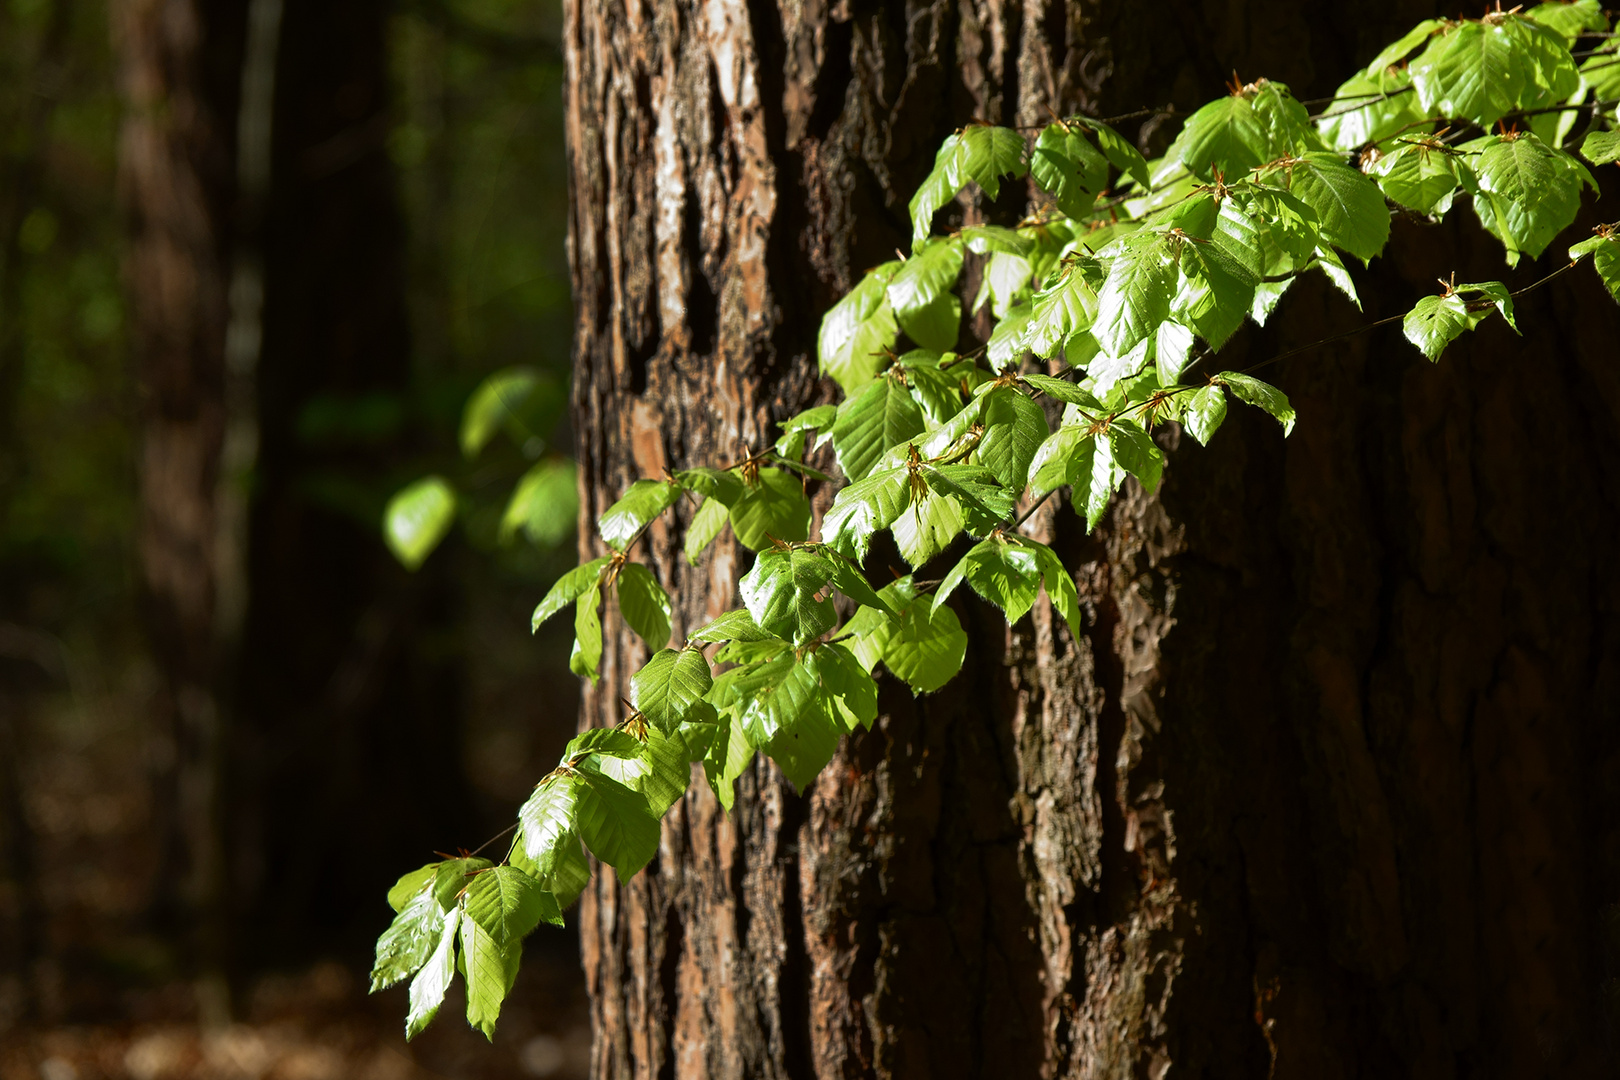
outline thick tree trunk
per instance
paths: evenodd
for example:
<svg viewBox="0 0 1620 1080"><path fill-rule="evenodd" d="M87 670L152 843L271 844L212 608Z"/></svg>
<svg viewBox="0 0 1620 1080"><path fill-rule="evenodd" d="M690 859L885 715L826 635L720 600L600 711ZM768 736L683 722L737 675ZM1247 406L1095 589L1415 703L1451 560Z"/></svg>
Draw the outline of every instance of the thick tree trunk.
<svg viewBox="0 0 1620 1080"><path fill-rule="evenodd" d="M728 816L701 783L668 814L659 859L627 886L599 874L582 902L581 933L596 1032L597 1077L1109 1077L1598 1076L1616 1051L1601 985L1620 968L1598 913L1617 899L1617 586L1601 571L1616 524L1617 312L1592 281L1568 277L1525 301L1523 341L1492 328L1430 367L1394 333L1373 334L1277 370L1301 414L1288 443L1265 417L1235 416L1210 451L1181 440L1157 496L1130 487L1092 538L1067 509L1045 508L1030 521L1077 573L1088 630L1077 642L1042 607L1014 628L964 593L956 605L972 636L967 667L945 691L919 699L888 682L875 730L852 738L804 795L757 760ZM820 311L907 237L905 204L944 134L970 118L1033 125L1054 109L1105 116L1172 99L1184 108L1215 96L1233 68L1320 95L1429 11L1388 5L985 3L572 3L565 17L577 325L575 407L587 523L636 478L729 459L769 438L771 422L827 396L813 358ZM1369 319L1402 310L1441 272L1502 277L1500 254L1470 220L1429 229L1401 221L1388 258L1363 277ZM652 529L642 553L677 598L677 635L730 606L748 555L724 539L696 570L678 558L681 521ZM1302 285L1270 325L1229 345L1232 368L1362 321L1337 295ZM584 724L610 724L644 647L610 620L602 683L586 694ZM1015 220L1024 192L962 214Z"/></svg>

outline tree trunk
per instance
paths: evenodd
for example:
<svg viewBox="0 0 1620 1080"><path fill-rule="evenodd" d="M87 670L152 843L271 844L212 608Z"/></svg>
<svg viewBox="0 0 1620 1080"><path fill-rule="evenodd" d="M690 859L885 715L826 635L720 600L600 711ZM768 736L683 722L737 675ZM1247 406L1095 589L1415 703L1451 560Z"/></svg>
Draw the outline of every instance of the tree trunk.
<svg viewBox="0 0 1620 1080"><path fill-rule="evenodd" d="M1045 507L1028 525L1076 571L1088 628L1078 641L1042 606L1012 629L963 589L954 602L971 637L966 668L944 691L920 698L884 682L875 730L850 738L807 793L798 794L762 759L743 778L730 816L700 782L666 817L660 857L626 887L600 873L582 901L581 936L596 1035L596 1077L1597 1077L1614 1055L1616 940L1601 929L1620 888L1618 593L1602 551L1615 530L1618 312L1589 277L1573 274L1524 300L1521 340L1494 326L1429 366L1390 328L1273 369L1301 415L1288 442L1265 416L1235 415L1209 451L1165 433L1171 463L1155 496L1130 485L1093 537L1067 508ZM1429 11L1393 5L937 3L568 3L565 22L576 328L575 417L587 524L638 477L728 460L767 441L773 422L831 395L814 371L818 317L861 273L907 243L906 203L945 134L972 117L1027 126L1074 110L1102 117L1172 100L1185 109L1217 95L1231 71L1287 81L1301 99L1323 94ZM1504 277L1499 248L1469 219L1431 228L1400 220L1388 256L1360 278L1367 315L1311 284L1293 290L1268 328L1245 330L1221 355L1230 368L1406 308L1439 275ZM696 570L678 556L684 518L652 529L641 552L676 598L676 636L731 606L748 556L726 537ZM582 723L609 725L645 649L610 616L601 684L586 693ZM962 198L964 220L1017 220L1026 190ZM1520 285L1557 266L1553 256L1510 280ZM1161 151L1169 133L1147 124L1141 143Z"/></svg>

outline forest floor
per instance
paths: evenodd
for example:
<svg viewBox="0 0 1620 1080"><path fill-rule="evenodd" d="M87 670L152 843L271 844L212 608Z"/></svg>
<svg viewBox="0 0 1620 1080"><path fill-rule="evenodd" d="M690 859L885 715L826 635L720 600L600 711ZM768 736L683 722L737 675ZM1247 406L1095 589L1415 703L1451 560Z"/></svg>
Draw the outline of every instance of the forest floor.
<svg viewBox="0 0 1620 1080"><path fill-rule="evenodd" d="M530 963L507 1005L492 1043L463 1023L455 990L434 1025L408 1045L403 1036L404 988L368 998L361 975L335 963L321 964L299 975L263 978L253 989L238 1020L210 1028L197 1023L188 986L127 995L129 1021L84 1025L20 1025L0 1036L0 1080L423 1080L430 1077L482 1080L552 1077L562 1080L587 1075L589 1034L578 973L555 963Z"/></svg>

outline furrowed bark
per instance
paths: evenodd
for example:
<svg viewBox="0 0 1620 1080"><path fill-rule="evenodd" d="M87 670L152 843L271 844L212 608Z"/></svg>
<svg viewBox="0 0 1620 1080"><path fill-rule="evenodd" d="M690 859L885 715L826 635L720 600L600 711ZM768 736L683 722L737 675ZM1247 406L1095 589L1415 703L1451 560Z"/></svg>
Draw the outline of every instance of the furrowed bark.
<svg viewBox="0 0 1620 1080"><path fill-rule="evenodd" d="M1273 370L1302 416L1289 441L1268 418L1237 409L1209 451L1166 431L1171 463L1158 494L1129 487L1093 537L1066 507L1045 507L1030 523L1077 574L1087 630L1077 641L1042 606L1014 628L965 592L954 602L972 636L967 667L945 691L920 698L886 681L874 731L851 738L806 794L757 761L727 816L700 781L667 818L659 859L627 886L599 874L582 901L581 929L600 1077L1103 1077L1600 1076L1613 1022L1598 988L1617 968L1599 913L1616 899L1616 596L1601 552L1614 527L1617 312L1592 281L1574 274L1525 299L1522 340L1488 327L1431 367L1395 333L1375 333ZM1291 5L899 3L574 3L565 10L583 556L599 554L590 525L632 480L688 465L725 463L769 438L771 422L831 395L814 374L819 313L909 236L905 205L946 133L971 118L1034 125L1055 111L1107 116L1173 100L1185 110L1215 96L1233 68L1320 95L1427 12L1370 3L1320 11ZM1268 328L1249 328L1220 357L1231 369L1407 306L1442 272L1503 277L1499 249L1463 212L1438 230L1400 221L1388 258L1363 274L1366 317L1315 284L1294 290ZM729 607L749 557L726 537L697 569L678 556L687 507L637 550L677 598L676 636ZM602 682L586 694L582 723L609 725L645 649L610 616ZM960 219L1016 221L1029 194L1021 188L992 205L964 196ZM1149 121L1143 145L1162 149L1168 134ZM873 576L899 559L874 550Z"/></svg>

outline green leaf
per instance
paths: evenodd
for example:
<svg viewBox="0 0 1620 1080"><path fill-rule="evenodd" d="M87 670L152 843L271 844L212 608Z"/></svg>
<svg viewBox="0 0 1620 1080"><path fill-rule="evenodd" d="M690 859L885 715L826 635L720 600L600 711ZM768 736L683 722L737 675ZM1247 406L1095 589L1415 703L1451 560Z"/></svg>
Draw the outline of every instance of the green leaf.
<svg viewBox="0 0 1620 1080"><path fill-rule="evenodd" d="M616 583L620 612L625 621L651 649L658 650L667 645L670 637L671 600L651 571L645 566L634 563L625 563L620 568Z"/></svg>
<svg viewBox="0 0 1620 1080"><path fill-rule="evenodd" d="M601 579L603 569L610 560L604 556L580 565L558 579L535 610L531 622L531 631L537 630L542 623L598 585Z"/></svg>
<svg viewBox="0 0 1620 1080"><path fill-rule="evenodd" d="M1081 218L1089 214L1098 193L1108 185L1108 161L1076 128L1059 121L1046 127L1038 138L1031 155L1030 170L1037 184L1052 194L1059 210L1070 217Z"/></svg>
<svg viewBox="0 0 1620 1080"><path fill-rule="evenodd" d="M395 912L399 912L420 893L427 889L429 883L435 879L439 862L426 865L399 878L387 895L388 903Z"/></svg>
<svg viewBox="0 0 1620 1080"><path fill-rule="evenodd" d="M1432 361L1437 361L1445 346L1464 332L1474 329L1495 307L1515 330L1512 296L1500 281L1457 286L1445 295L1426 297L1420 300L1403 320L1403 330L1406 337Z"/></svg>
<svg viewBox="0 0 1620 1080"><path fill-rule="evenodd" d="M976 451L977 461L988 469L1005 488L1014 493L1021 492L1026 485L1030 464L1037 450L1049 433L1044 411L1037 403L1014 387L1008 386L992 392L984 397L983 434Z"/></svg>
<svg viewBox="0 0 1620 1080"><path fill-rule="evenodd" d="M1106 411L1103 406L1092 394L1068 380L1053 376L1032 373L1020 377L1021 381L1058 400L1099 412Z"/></svg>
<svg viewBox="0 0 1620 1080"><path fill-rule="evenodd" d="M1088 472L1075 477L1076 511L1086 519L1088 532L1095 529L1104 515L1115 491L1123 481L1126 473L1116 461L1113 441L1104 433L1093 439L1089 439L1078 447L1076 466L1088 465ZM1083 497L1081 479L1085 480Z"/></svg>
<svg viewBox="0 0 1620 1080"><path fill-rule="evenodd" d="M1186 428L1201 445L1207 445L1224 420L1227 410L1225 395L1220 385L1212 384L1200 389L1192 395L1184 413L1183 423Z"/></svg>
<svg viewBox="0 0 1620 1080"><path fill-rule="evenodd" d="M514 840L512 862L537 878L545 889L553 893L561 907L570 906L588 882L590 871L574 822L575 791L565 772L559 769L541 781L519 811L520 832Z"/></svg>
<svg viewBox="0 0 1620 1080"><path fill-rule="evenodd" d="M1105 351L1112 356L1123 357L1144 340L1151 336L1169 315L1172 301L1176 293L1179 241L1165 234L1149 232L1132 235L1109 247L1102 255L1110 256L1107 277L1098 295L1097 317L1092 331Z"/></svg>
<svg viewBox="0 0 1620 1080"><path fill-rule="evenodd" d="M888 300L902 330L920 345L942 351L954 347L959 333L960 303L952 291L961 268L963 258L960 240L930 240L896 271L887 289Z"/></svg>
<svg viewBox="0 0 1620 1080"><path fill-rule="evenodd" d="M1093 137L1109 162L1123 174L1130 177L1144 192L1151 187L1148 165L1137 147L1122 137L1112 128L1098 121L1082 118L1078 122L1091 130Z"/></svg>
<svg viewBox="0 0 1620 1080"><path fill-rule="evenodd" d="M1568 3L1561 0L1537 5L1524 13L1525 18L1539 23L1557 32L1564 40L1566 48L1573 48L1575 41L1584 31L1603 32L1609 29L1607 18L1597 0L1577 0Z"/></svg>
<svg viewBox="0 0 1620 1080"><path fill-rule="evenodd" d="M1572 156L1557 148L1549 147L1533 134L1493 137L1483 142L1484 149L1475 165L1479 190L1489 196L1488 212L1477 195L1474 203L1483 223L1500 237L1508 251L1508 265L1514 265L1521 251L1536 259L1559 232L1572 223L1578 211L1582 186L1597 187L1589 172Z"/></svg>
<svg viewBox="0 0 1620 1080"><path fill-rule="evenodd" d="M1288 190L1316 213L1321 236L1330 243L1366 261L1377 255L1389 238L1390 215L1378 186L1359 171L1346 165L1332 153L1308 153L1296 162L1280 171Z"/></svg>
<svg viewBox="0 0 1620 1080"><path fill-rule="evenodd" d="M728 506L741 496L745 489L744 482L735 470L706 467L696 467L678 471L673 476L674 482L684 490L715 499Z"/></svg>
<svg viewBox="0 0 1620 1080"><path fill-rule="evenodd" d="M1285 436L1291 432L1296 416L1286 395L1275 387L1242 373L1227 371L1216 376L1214 382L1228 386L1233 394L1244 402L1262 409L1283 425Z"/></svg>
<svg viewBox="0 0 1620 1080"><path fill-rule="evenodd" d="M694 649L677 650L661 649L632 678L631 698L634 705L653 726L665 733L674 731L694 704L702 700L712 687L712 677L709 664L701 652Z"/></svg>
<svg viewBox="0 0 1620 1080"><path fill-rule="evenodd" d="M828 548L822 548L823 552L832 569L831 582L839 591L858 604L866 606L883 607L883 602L872 588L856 565L843 556Z"/></svg>
<svg viewBox="0 0 1620 1080"><path fill-rule="evenodd" d="M960 235L969 250L977 254L1005 253L1025 257L1033 248L1033 241L1013 229L992 225L972 225L962 228Z"/></svg>
<svg viewBox="0 0 1620 1080"><path fill-rule="evenodd" d="M1207 180L1219 169L1230 182L1250 170L1271 161L1320 146L1305 109L1293 97L1285 85L1261 79L1237 93L1204 105L1189 118L1177 140L1181 162L1197 177Z"/></svg>
<svg viewBox="0 0 1620 1080"><path fill-rule="evenodd" d="M1180 323L1190 325L1214 348L1219 349L1241 325L1252 305L1258 276L1242 262L1228 254L1219 244L1211 243L1183 243L1180 264L1182 276L1172 309ZM1182 368L1191 339L1189 334L1178 358L1159 356L1159 367L1173 383ZM1159 336L1162 341L1165 328L1178 324L1160 323Z"/></svg>
<svg viewBox="0 0 1620 1080"><path fill-rule="evenodd" d="M731 508L730 517L733 530L739 542L751 550L757 552L771 545L773 541L798 542L808 538L811 521L811 510L800 480L790 473L774 468L760 468L756 484L752 484Z"/></svg>
<svg viewBox="0 0 1620 1080"><path fill-rule="evenodd" d="M1451 200L1459 181L1448 148L1437 142L1405 143L1374 162L1369 170L1388 199L1424 214L1443 214L1450 210Z"/></svg>
<svg viewBox="0 0 1620 1080"><path fill-rule="evenodd" d="M690 640L698 642L742 641L753 642L770 640L775 636L768 633L757 625L747 611L730 611L721 615L690 635Z"/></svg>
<svg viewBox="0 0 1620 1080"><path fill-rule="evenodd" d="M1603 132L1594 131L1587 134L1582 144L1581 155L1595 165L1607 164L1620 160L1620 130Z"/></svg>
<svg viewBox="0 0 1620 1080"><path fill-rule="evenodd" d="M965 525L977 536L987 535L1005 523L1016 503L1017 491L1002 486L995 473L979 465L949 465L936 468L924 465L920 473L931 491L953 498L961 509Z"/></svg>
<svg viewBox="0 0 1620 1080"><path fill-rule="evenodd" d="M834 570L830 561L812 549L796 548L789 550L767 550L760 553L753 566L739 581L741 594L751 616L763 630L802 646L830 629L837 618L829 597L816 598L824 592Z"/></svg>
<svg viewBox="0 0 1620 1080"><path fill-rule="evenodd" d="M878 660L918 693L935 691L944 685L960 670L965 654L967 639L954 612L925 593L918 593L908 575L880 591L892 610L900 612L896 619L878 615L863 629L851 621L857 634L850 650L868 668Z"/></svg>
<svg viewBox="0 0 1620 1080"><path fill-rule="evenodd" d="M1336 150L1347 154L1366 145L1377 143L1413 126L1424 118L1418 107L1417 95L1411 90L1410 76L1404 69L1384 70L1374 75L1355 74L1335 91L1335 100L1317 122L1318 133Z"/></svg>
<svg viewBox="0 0 1620 1080"><path fill-rule="evenodd" d="M923 415L908 389L895 377L887 376L878 379L843 403L832 429L832 438L839 465L850 480L863 479L884 451L909 440L926 429Z"/></svg>
<svg viewBox="0 0 1620 1080"><path fill-rule="evenodd" d="M1062 486L1090 482L1092 459L1095 449L1093 438L1086 426L1067 424L1061 426L1043 442L1031 464L1030 496L1039 498Z"/></svg>
<svg viewBox="0 0 1620 1080"><path fill-rule="evenodd" d="M640 756L642 745L634 736L625 731L615 728L591 728L579 734L568 743L561 758L561 764L566 764L594 753L610 757L633 758Z"/></svg>
<svg viewBox="0 0 1620 1080"><path fill-rule="evenodd" d="M652 814L646 797L610 777L582 766L566 778L573 788L575 827L587 847L599 860L613 866L621 883L628 882L657 852L660 839L659 820Z"/></svg>
<svg viewBox="0 0 1620 1080"><path fill-rule="evenodd" d="M974 311L981 310L986 299L990 300L992 313L998 320L1006 318L1014 306L1029 298L1034 268L1026 257L997 252L990 255L983 268L983 279L980 292L972 305Z"/></svg>
<svg viewBox="0 0 1620 1080"><path fill-rule="evenodd" d="M1574 245L1569 251L1569 257L1573 260L1592 254L1594 268L1613 298L1620 303L1620 235L1610 231L1598 235Z"/></svg>
<svg viewBox="0 0 1620 1080"><path fill-rule="evenodd" d="M457 906L444 914L436 947L414 978L409 989L409 1008L406 1021L406 1040L415 1037L434 1019L455 972L456 940L463 914Z"/></svg>
<svg viewBox="0 0 1620 1080"><path fill-rule="evenodd" d="M1355 284L1338 255L1330 247L1317 248L1315 267L1323 272L1336 287L1360 309L1361 305Z"/></svg>
<svg viewBox="0 0 1620 1080"><path fill-rule="evenodd" d="M492 1042L501 1006L515 979L521 956L521 942L515 941L503 948L485 928L472 918L464 916L459 925L461 950L460 963L466 982L468 1023Z"/></svg>
<svg viewBox="0 0 1620 1080"><path fill-rule="evenodd" d="M1050 603L1069 628L1073 638L1078 642L1082 636L1082 622L1075 582L1054 551L1042 544L1026 540L1025 544L1034 549L1042 569L1043 581Z"/></svg>
<svg viewBox="0 0 1620 1080"><path fill-rule="evenodd" d="M1103 435L1110 444L1114 460L1127 472L1136 477L1146 491L1150 493L1157 488L1164 466L1163 454L1146 430L1131 421L1114 420Z"/></svg>
<svg viewBox="0 0 1620 1080"><path fill-rule="evenodd" d="M868 272L861 282L823 315L818 337L818 355L821 374L834 379L846 393L851 393L870 381L887 363L882 354L890 352L895 344L898 326L886 295L887 283L902 263L887 262Z"/></svg>
<svg viewBox="0 0 1620 1080"><path fill-rule="evenodd" d="M643 479L634 482L619 501L608 508L598 520L598 529L603 540L617 550L624 550L646 526L676 502L682 493L680 485L671 481Z"/></svg>
<svg viewBox="0 0 1620 1080"><path fill-rule="evenodd" d="M971 548L942 581L936 593L935 605L943 604L962 582L966 581L978 595L1002 609L1009 623L1016 623L1033 605L1040 587L1041 571L1035 551L1000 537L992 537Z"/></svg>
<svg viewBox="0 0 1620 1080"><path fill-rule="evenodd" d="M1023 176L1026 168L1023 162L1024 139L1018 132L1004 128L975 125L947 137L937 154L933 168L910 202L909 208L913 229L913 248L918 251L931 233L933 213L954 198L969 180L977 183L992 200L999 196L999 180L1004 175Z"/></svg>
<svg viewBox="0 0 1620 1080"><path fill-rule="evenodd" d="M402 565L414 572L442 540L454 522L457 498L449 484L439 476L428 476L412 483L395 494L388 502L384 516L384 535L389 548Z"/></svg>
<svg viewBox="0 0 1620 1080"><path fill-rule="evenodd" d="M520 528L530 541L540 547L554 547L571 536L575 530L579 504L575 465L571 460L554 458L537 463L520 478L503 514L498 536L502 543L508 543Z"/></svg>
<svg viewBox="0 0 1620 1080"><path fill-rule="evenodd" d="M476 388L463 409L460 431L460 446L465 457L471 459L477 455L502 424L517 420L540 381L538 374L532 369L517 367L499 371L489 376Z"/></svg>
<svg viewBox="0 0 1620 1080"><path fill-rule="evenodd" d="M543 920L561 926L563 919L554 897L527 873L510 866L495 866L475 876L467 890L465 904L466 915L484 929L501 949L517 944Z"/></svg>
<svg viewBox="0 0 1620 1080"><path fill-rule="evenodd" d="M1100 300L1097 289L1102 267L1094 260L1076 256L1064 266L1057 277L1033 297L1026 325L1020 341L1010 344L1015 352L1027 348L1042 357L1050 357L1059 351L1071 336L1092 327L1098 316ZM991 349L996 350L996 339L992 335Z"/></svg>
<svg viewBox="0 0 1620 1080"><path fill-rule="evenodd" d="M420 970L438 945L443 913L432 893L424 888L414 894L400 907L394 920L377 942L374 966L371 973L370 993L402 982Z"/></svg>
<svg viewBox="0 0 1620 1080"><path fill-rule="evenodd" d="M965 523L960 505L954 498L929 491L910 502L889 527L900 554L913 569L920 568L944 550L961 532Z"/></svg>
<svg viewBox="0 0 1620 1080"><path fill-rule="evenodd" d="M1425 19L1395 42L1380 52L1365 68L1365 77L1370 78L1377 78L1389 67L1397 63L1404 58L1421 44L1427 41L1434 33L1447 25L1444 19Z"/></svg>
<svg viewBox="0 0 1620 1080"><path fill-rule="evenodd" d="M576 601L575 622L575 639L569 663L571 672L596 682L603 645L600 617L598 609L601 601L600 587L593 585Z"/></svg>
<svg viewBox="0 0 1620 1080"><path fill-rule="evenodd" d="M924 423L940 424L954 416L961 410L963 403L961 388L963 380L961 371L974 370L970 364L955 363L953 354L945 354L952 358L951 371L941 367L941 359L924 350L915 350L900 358L897 375L902 377L910 395L920 408L925 418Z"/></svg>
<svg viewBox="0 0 1620 1080"><path fill-rule="evenodd" d="M442 862L436 867L433 893L441 909L448 910L454 906L461 891L467 887L473 874L492 865L489 860L469 857Z"/></svg>
<svg viewBox="0 0 1620 1080"><path fill-rule="evenodd" d="M695 566L702 553L718 535L729 519L730 513L729 507L717 498L712 497L705 500L693 516L684 535L683 549L689 564Z"/></svg>
<svg viewBox="0 0 1620 1080"><path fill-rule="evenodd" d="M833 504L824 517L822 535L827 544L838 552L859 562L864 560L872 537L876 532L891 527L909 505L908 470L902 467L876 472L839 490Z"/></svg>
<svg viewBox="0 0 1620 1080"><path fill-rule="evenodd" d="M1511 13L1489 15L1483 21L1448 24L1430 43L1408 67L1422 107L1428 114L1465 119L1487 130L1507 112L1543 107L1572 94L1580 80L1562 38L1555 31Z"/></svg>
<svg viewBox="0 0 1620 1080"><path fill-rule="evenodd" d="M735 803L735 779L747 768L754 756L754 748L748 743L741 722L729 714L723 714L720 721L720 730L703 762L706 777L723 809L729 813Z"/></svg>
<svg viewBox="0 0 1620 1080"><path fill-rule="evenodd" d="M683 722L667 733L651 727L646 729L646 743L640 756L632 760L603 760L596 765L597 770L643 795L652 814L658 818L684 796L690 785L692 763L704 760L716 738L721 736L713 706L705 701L696 703L690 715L703 715L706 719L694 722Z"/></svg>
<svg viewBox="0 0 1620 1080"><path fill-rule="evenodd" d="M1620 96L1620 61L1620 47L1611 42L1609 46L1584 60L1579 70L1582 81L1590 88L1591 99L1597 101L1613 101Z"/></svg>

